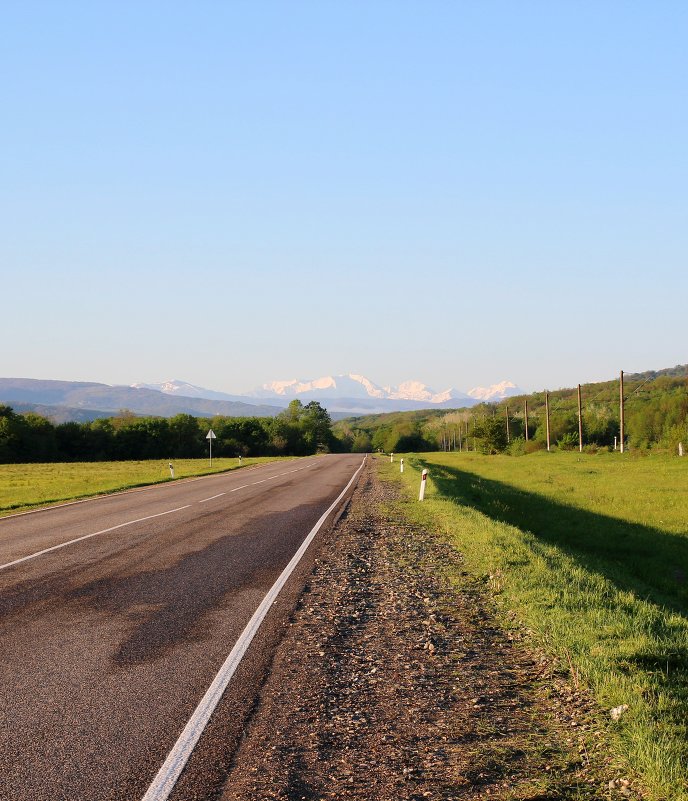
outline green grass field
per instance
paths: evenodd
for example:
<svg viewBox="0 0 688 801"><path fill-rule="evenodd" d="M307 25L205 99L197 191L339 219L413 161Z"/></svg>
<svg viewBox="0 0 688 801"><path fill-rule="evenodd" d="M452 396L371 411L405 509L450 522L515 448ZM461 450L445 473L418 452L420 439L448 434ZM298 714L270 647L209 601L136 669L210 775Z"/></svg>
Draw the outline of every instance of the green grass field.
<svg viewBox="0 0 688 801"><path fill-rule="evenodd" d="M400 477L398 463L380 462L384 476L401 479L408 490L402 511L413 519L441 530L466 557L467 568L493 592L507 626L512 612L532 632L538 646L550 651L569 670L572 682L589 688L599 704L600 716L607 719L613 748L655 800L684 801L688 800L688 460L675 457L540 452L523 457L431 453L406 458L406 472ZM425 503L417 503L420 468L428 467L429 479ZM626 703L630 709L616 722L609 720L609 710Z"/></svg>
<svg viewBox="0 0 688 801"><path fill-rule="evenodd" d="M171 480L168 461L160 460L145 461L0 465L0 516L37 507ZM174 460L175 479L224 472L240 467L238 459L217 458L210 467L208 459ZM277 460L277 457L243 458L241 467Z"/></svg>

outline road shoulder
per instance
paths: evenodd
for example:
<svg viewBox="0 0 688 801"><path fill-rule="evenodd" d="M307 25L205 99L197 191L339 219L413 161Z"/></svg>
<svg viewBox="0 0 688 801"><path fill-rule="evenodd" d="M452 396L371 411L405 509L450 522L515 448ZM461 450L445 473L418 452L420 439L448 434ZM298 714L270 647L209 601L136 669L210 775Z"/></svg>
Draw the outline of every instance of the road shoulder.
<svg viewBox="0 0 688 801"><path fill-rule="evenodd" d="M393 510L397 488L378 479L374 464L367 464L347 513L324 541L304 593L279 648L227 776L221 801L253 799L352 799L384 801L403 799L588 799L608 797L606 777L612 767L590 703L546 657L528 648L525 633L506 632L498 626L488 598L463 567L460 555L438 536L407 523ZM464 578L458 587L446 581L446 565Z"/></svg>

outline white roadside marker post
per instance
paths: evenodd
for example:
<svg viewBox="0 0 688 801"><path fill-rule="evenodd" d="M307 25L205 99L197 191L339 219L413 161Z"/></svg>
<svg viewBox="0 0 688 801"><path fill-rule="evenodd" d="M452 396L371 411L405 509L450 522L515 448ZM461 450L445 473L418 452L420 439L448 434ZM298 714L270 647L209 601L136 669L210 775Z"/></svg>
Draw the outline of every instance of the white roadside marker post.
<svg viewBox="0 0 688 801"><path fill-rule="evenodd" d="M169 466L170 474L171 478L174 478L174 468L172 463L170 461Z"/></svg>
<svg viewBox="0 0 688 801"><path fill-rule="evenodd" d="M681 442L679 442L678 447L678 455L682 458L684 454L683 449L683 443Z"/></svg>
<svg viewBox="0 0 688 801"><path fill-rule="evenodd" d="M394 453L390 453L390 463L393 463L394 459Z"/></svg>
<svg viewBox="0 0 688 801"><path fill-rule="evenodd" d="M404 471L404 460L405 459L401 458L400 463L400 473L403 473Z"/></svg>
<svg viewBox="0 0 688 801"><path fill-rule="evenodd" d="M209 463L212 468L212 440L217 438L212 429L211 428L205 438L209 441Z"/></svg>
<svg viewBox="0 0 688 801"><path fill-rule="evenodd" d="M423 469L421 477L421 481L419 497L419 501L424 501L425 489L426 487L428 470L427 469Z"/></svg>

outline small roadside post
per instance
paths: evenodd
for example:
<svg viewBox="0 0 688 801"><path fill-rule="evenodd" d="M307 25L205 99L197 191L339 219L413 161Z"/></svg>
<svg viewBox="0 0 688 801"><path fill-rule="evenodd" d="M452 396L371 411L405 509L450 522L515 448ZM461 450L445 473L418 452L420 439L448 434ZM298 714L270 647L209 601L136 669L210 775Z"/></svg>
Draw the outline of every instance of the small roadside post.
<svg viewBox="0 0 688 801"><path fill-rule="evenodd" d="M427 481L428 469L423 469L421 476L421 482L419 496L419 501L424 501L425 489Z"/></svg>
<svg viewBox="0 0 688 801"><path fill-rule="evenodd" d="M404 471L404 460L405 459L401 458L400 463L400 473L403 473Z"/></svg>
<svg viewBox="0 0 688 801"><path fill-rule="evenodd" d="M212 429L211 428L205 438L209 441L209 463L212 467L212 440L217 438Z"/></svg>
<svg viewBox="0 0 688 801"><path fill-rule="evenodd" d="M681 442L679 442L678 447L678 453L679 457L683 457L684 453L683 447L683 443Z"/></svg>
<svg viewBox="0 0 688 801"><path fill-rule="evenodd" d="M170 461L169 466L170 474L171 478L174 478L174 468L172 463Z"/></svg>
<svg viewBox="0 0 688 801"><path fill-rule="evenodd" d="M242 460L242 455L239 455L238 460L239 458L239 463L241 466Z"/></svg>
<svg viewBox="0 0 688 801"><path fill-rule="evenodd" d="M394 452L390 453L390 463L393 463L394 461Z"/></svg>

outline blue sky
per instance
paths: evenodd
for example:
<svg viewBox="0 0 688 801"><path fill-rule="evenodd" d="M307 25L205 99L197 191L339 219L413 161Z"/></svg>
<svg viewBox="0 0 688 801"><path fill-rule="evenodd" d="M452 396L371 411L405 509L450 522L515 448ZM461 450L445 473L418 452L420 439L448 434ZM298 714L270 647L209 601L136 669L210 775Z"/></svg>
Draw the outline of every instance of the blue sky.
<svg viewBox="0 0 688 801"><path fill-rule="evenodd" d="M268 380L357 371L384 385L416 377L439 390L451 385L464 389L509 378L527 389L552 388L686 362L688 132L688 4L663 2L230 2L83 2L25 1L0 5L0 264L2 293L0 375L123 383L179 378L224 391L244 391Z"/></svg>

